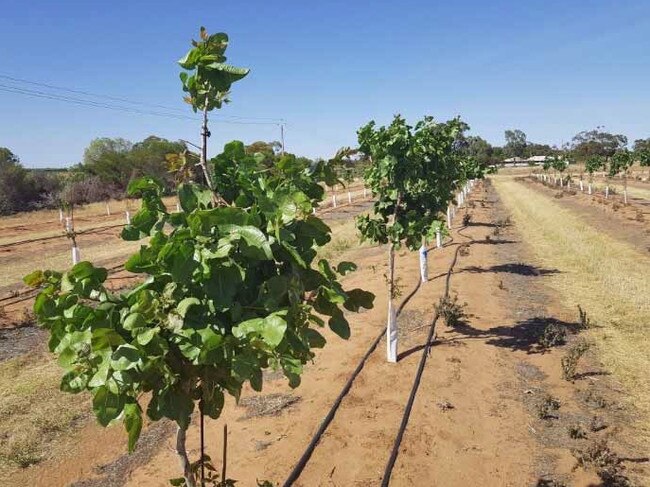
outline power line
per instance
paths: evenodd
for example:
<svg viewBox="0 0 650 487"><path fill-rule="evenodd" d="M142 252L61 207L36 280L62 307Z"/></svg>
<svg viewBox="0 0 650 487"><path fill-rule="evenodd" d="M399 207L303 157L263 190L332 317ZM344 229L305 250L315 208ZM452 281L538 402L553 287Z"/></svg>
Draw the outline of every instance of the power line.
<svg viewBox="0 0 650 487"><path fill-rule="evenodd" d="M0 83L0 91L13 94L53 100L85 106L144 115L149 115L184 120L199 121L201 118L183 114L148 110L113 104L67 95ZM7 79L14 82L26 83L51 89L58 89L66 92L107 99L135 105L156 107L164 110L180 112L181 109L131 100L123 98L97 94L90 92L63 87L37 82L0 74L0 78ZM212 123L218 123L240 125L280 125L285 120L262 117L246 117L222 115L211 120Z"/></svg>

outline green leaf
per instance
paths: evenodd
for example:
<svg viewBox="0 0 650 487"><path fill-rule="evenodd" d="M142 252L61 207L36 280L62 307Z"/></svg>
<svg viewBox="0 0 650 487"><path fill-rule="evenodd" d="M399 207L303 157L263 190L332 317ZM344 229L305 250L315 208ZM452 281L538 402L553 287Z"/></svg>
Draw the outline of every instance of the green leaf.
<svg viewBox="0 0 650 487"><path fill-rule="evenodd" d="M180 316L184 318L187 314L190 307L202 304L199 299L195 297L188 297L181 300L177 306L177 311Z"/></svg>
<svg viewBox="0 0 650 487"><path fill-rule="evenodd" d="M197 209L206 209L212 204L212 192L208 189L192 183L180 184L178 188L178 196L181 207L185 213L190 213Z"/></svg>
<svg viewBox="0 0 650 487"><path fill-rule="evenodd" d="M99 422L102 426L106 426L120 415L124 409L125 400L124 396L112 393L106 386L101 386L95 391L93 399L93 410Z"/></svg>
<svg viewBox="0 0 650 487"><path fill-rule="evenodd" d="M343 314L339 311L340 312L330 317L328 322L330 329L340 337L344 339L349 339L351 334L348 321L345 318Z"/></svg>
<svg viewBox="0 0 650 487"><path fill-rule="evenodd" d="M111 366L115 371L123 371L138 368L141 364L142 357L140 351L135 346L127 344L119 346L112 355Z"/></svg>
<svg viewBox="0 0 650 487"><path fill-rule="evenodd" d="M141 432L143 423L141 409L138 403L129 403L124 406L124 425L128 435L128 451L133 453Z"/></svg>
<svg viewBox="0 0 650 487"><path fill-rule="evenodd" d="M344 275L357 270L357 266L355 263L343 261L338 264L336 269L338 274Z"/></svg>
<svg viewBox="0 0 650 487"><path fill-rule="evenodd" d="M273 258L271 247L266 237L262 231L255 227L250 225L244 226L226 224L219 226L219 231L230 236L232 238L238 238L240 237L244 239L248 245L262 250L267 259L272 260Z"/></svg>
<svg viewBox="0 0 650 487"><path fill-rule="evenodd" d="M23 277L23 282L27 285L31 287L39 287L45 280L45 276L42 270L37 270Z"/></svg>
<svg viewBox="0 0 650 487"><path fill-rule="evenodd" d="M311 328L306 328L305 333L310 347L319 348L323 348L326 343L326 339L317 331Z"/></svg>
<svg viewBox="0 0 650 487"><path fill-rule="evenodd" d="M373 308L375 295L373 293L357 288L346 292L348 298L345 303L344 306L347 310L355 312L359 312L360 308L371 309Z"/></svg>

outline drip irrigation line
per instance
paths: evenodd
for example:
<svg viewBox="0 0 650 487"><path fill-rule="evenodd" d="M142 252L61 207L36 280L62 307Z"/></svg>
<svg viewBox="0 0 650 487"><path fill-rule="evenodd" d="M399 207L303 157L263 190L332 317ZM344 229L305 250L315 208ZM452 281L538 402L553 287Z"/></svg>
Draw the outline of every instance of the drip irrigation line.
<svg viewBox="0 0 650 487"><path fill-rule="evenodd" d="M387 463L385 468L381 486L388 487L394 466L399 453L399 448L408 424L415 399L421 380L426 362L431 350L432 342L435 331L435 326L439 317L439 312L436 308L430 327L425 346L423 350L414 381L394 443ZM453 259L447 273L445 284L445 290L443 296L445 299L449 294L450 282L454 267L458 259L459 252L462 246L458 246L455 251ZM457 232L462 235L461 230L466 227L462 227Z"/></svg>
<svg viewBox="0 0 650 487"><path fill-rule="evenodd" d="M5 248L33 243L58 239L67 237L66 233L60 235L56 235L31 239L0 244L0 248ZM76 235L82 235L96 233L106 230L125 226L125 224L118 224L114 225L110 225L92 228L76 232Z"/></svg>
<svg viewBox="0 0 650 487"><path fill-rule="evenodd" d="M313 452L318 445L322 436L332 421L344 398L348 393L351 388L354 381L361 372L370 356L376 349L379 343L386 333L386 326L384 326L376 337L372 342L355 369L350 376L332 405L332 406L315 433L298 461L283 484L283 487L290 487L299 477L310 459ZM397 309L396 313L396 317L398 317L405 305L416 293L422 285L419 280L418 283L413 291L405 298ZM456 250L454 260L448 271L447 288L449 284L449 275L455 264L460 247ZM450 241L445 245L450 245Z"/></svg>

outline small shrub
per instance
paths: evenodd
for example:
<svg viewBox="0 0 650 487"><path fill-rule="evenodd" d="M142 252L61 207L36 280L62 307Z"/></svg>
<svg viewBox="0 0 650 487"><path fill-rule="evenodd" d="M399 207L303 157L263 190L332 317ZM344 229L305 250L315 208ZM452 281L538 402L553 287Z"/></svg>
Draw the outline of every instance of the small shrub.
<svg viewBox="0 0 650 487"><path fill-rule="evenodd" d="M469 245L462 245L459 250L459 254L462 256L468 256L470 252L469 249Z"/></svg>
<svg viewBox="0 0 650 487"><path fill-rule="evenodd" d="M561 405L558 399L557 399L552 396L547 394L537 405L537 411L539 419L549 419L558 418L553 413L559 409Z"/></svg>
<svg viewBox="0 0 650 487"><path fill-rule="evenodd" d="M435 305L436 310L443 319L446 325L453 328L461 324L466 316L465 310L466 304L458 304L458 295L454 295L453 299L451 296L442 297L437 305Z"/></svg>
<svg viewBox="0 0 650 487"><path fill-rule="evenodd" d="M472 218L471 214L467 213L466 212L463 216L462 222L463 226L465 226L469 225L472 219Z"/></svg>
<svg viewBox="0 0 650 487"><path fill-rule="evenodd" d="M561 481L552 479L539 479L535 487L568 487L567 484Z"/></svg>
<svg viewBox="0 0 650 487"><path fill-rule="evenodd" d="M544 349L548 349L556 346L563 345L566 341L566 329L562 326L556 323L552 323L547 325L538 340L538 344Z"/></svg>
<svg viewBox="0 0 650 487"><path fill-rule="evenodd" d="M587 449L580 451L574 451L573 454L578 462L574 468L581 467L585 469L594 469L602 481L604 486L611 487L633 487L628 478L623 473L623 467L621 458L612 450L608 443L607 439L602 439L591 444Z"/></svg>
<svg viewBox="0 0 650 487"><path fill-rule="evenodd" d="M587 438L587 433L582 424L576 424L576 425L569 426L568 431L570 438L575 439L583 439Z"/></svg>
<svg viewBox="0 0 650 487"><path fill-rule="evenodd" d="M593 325L585 310L582 309L580 305L578 305L579 317L579 327L581 330L585 330L591 328Z"/></svg>
<svg viewBox="0 0 650 487"><path fill-rule="evenodd" d="M589 348L590 345L585 340L580 340L570 347L561 361L562 369L562 377L568 381L572 381L575 379L576 375L577 366L580 359Z"/></svg>
<svg viewBox="0 0 650 487"><path fill-rule="evenodd" d="M506 290L506 287L504 285L502 280L500 280L498 286L498 288L502 290Z"/></svg>

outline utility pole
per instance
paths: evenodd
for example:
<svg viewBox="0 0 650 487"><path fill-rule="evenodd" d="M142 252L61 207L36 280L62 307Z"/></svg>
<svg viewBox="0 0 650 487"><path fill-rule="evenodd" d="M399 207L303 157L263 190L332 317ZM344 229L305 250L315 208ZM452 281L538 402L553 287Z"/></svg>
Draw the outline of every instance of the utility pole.
<svg viewBox="0 0 650 487"><path fill-rule="evenodd" d="M281 141L281 154L283 155L285 154L285 150L284 131L284 123L280 123Z"/></svg>

